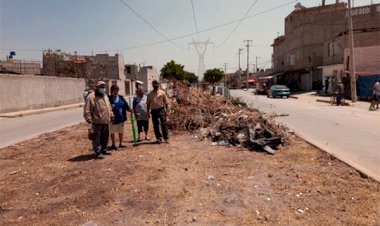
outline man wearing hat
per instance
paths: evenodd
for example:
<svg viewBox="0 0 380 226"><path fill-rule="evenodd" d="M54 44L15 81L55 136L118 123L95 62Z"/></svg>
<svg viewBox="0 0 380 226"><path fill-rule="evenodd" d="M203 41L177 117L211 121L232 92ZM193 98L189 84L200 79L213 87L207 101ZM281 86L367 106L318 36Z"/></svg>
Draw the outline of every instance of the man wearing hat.
<svg viewBox="0 0 380 226"><path fill-rule="evenodd" d="M153 126L154 127L154 131L157 141L155 142L159 144L163 141L162 138L169 144L169 140L167 124L167 118L168 102L167 97L164 91L160 89L159 88L160 83L156 80L152 80L152 85L154 90L149 93L147 99L147 111L151 110ZM161 132L160 129L160 125L161 127Z"/></svg>
<svg viewBox="0 0 380 226"><path fill-rule="evenodd" d="M107 148L109 136L109 124L114 120L114 116L111 105L107 96L105 93L106 91L106 83L102 81L99 81L96 86L94 92L90 93L87 98L84 108L84 118L89 125L91 127L95 134L92 138L92 142L93 150L98 158L102 154L107 154Z"/></svg>

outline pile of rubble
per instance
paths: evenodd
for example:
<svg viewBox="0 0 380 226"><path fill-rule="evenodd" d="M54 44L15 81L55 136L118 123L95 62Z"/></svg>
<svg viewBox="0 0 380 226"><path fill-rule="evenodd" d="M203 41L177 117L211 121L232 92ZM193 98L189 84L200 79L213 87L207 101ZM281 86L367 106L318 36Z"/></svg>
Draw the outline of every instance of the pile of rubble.
<svg viewBox="0 0 380 226"><path fill-rule="evenodd" d="M194 132L198 132L200 139L210 138L214 145L225 145L242 146L254 150L262 150L274 154L279 145L284 143L287 133L287 129L283 126L276 123L274 119L275 115L264 115L257 111L248 108L237 100L228 100L221 96L212 96L210 92L195 88L191 89L184 85L177 83L173 89L173 95L168 124L170 129L175 130Z"/></svg>

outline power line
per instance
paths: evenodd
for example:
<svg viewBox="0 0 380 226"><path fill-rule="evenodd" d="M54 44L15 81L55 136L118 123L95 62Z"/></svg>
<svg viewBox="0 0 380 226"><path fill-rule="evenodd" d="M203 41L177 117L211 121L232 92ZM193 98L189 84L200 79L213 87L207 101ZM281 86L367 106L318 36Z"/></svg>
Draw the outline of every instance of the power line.
<svg viewBox="0 0 380 226"><path fill-rule="evenodd" d="M120 2L130 10L142 20L150 27L159 34L163 37L168 41L174 45L181 49L185 49L175 43L169 38L164 34L157 29L149 22L136 11L132 8L126 3L122 0L119 0Z"/></svg>
<svg viewBox="0 0 380 226"><path fill-rule="evenodd" d="M243 17L240 19L238 23L235 27L228 35L224 40L218 47L218 48L222 46L223 46L224 43L229 39L231 35L235 32L242 22L247 16L253 7L258 1L259 0L255 0L251 5Z"/></svg>
<svg viewBox="0 0 380 226"><path fill-rule="evenodd" d="M195 24L196 31L198 39L199 42L199 37L198 28L195 12L195 8L194 7L193 0L191 0L192 9L193 17Z"/></svg>
<svg viewBox="0 0 380 226"><path fill-rule="evenodd" d="M90 51L92 50L86 51L80 51L81 53L85 53L111 51L122 51L136 49L160 44L190 37L191 37L198 34L195 32L183 35L172 38L167 38L164 40L133 46L122 48L116 49L100 50ZM269 12L286 6L298 1L299 0L293 0L289 2L288 2L261 12L245 17L244 20L246 19L253 18L258 16ZM202 30L198 31L198 33L203 33L218 29L238 22L242 19L238 19L240 20L236 20L228 22ZM44 49L1 49L0 47L0 50L6 50L25 51L41 51Z"/></svg>
<svg viewBox="0 0 380 226"><path fill-rule="evenodd" d="M217 0L216 4L216 8L214 14L213 20L213 24L215 24L215 21L219 6L219 0Z"/></svg>

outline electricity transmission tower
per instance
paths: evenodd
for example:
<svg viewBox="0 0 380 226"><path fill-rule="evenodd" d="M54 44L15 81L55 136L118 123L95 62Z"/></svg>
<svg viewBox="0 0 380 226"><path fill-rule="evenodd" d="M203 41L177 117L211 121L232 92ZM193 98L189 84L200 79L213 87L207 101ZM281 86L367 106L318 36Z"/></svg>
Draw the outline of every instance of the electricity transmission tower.
<svg viewBox="0 0 380 226"><path fill-rule="evenodd" d="M195 41L193 38L193 42L189 43L189 45L194 45L195 48L197 52L199 61L198 70L198 80L201 81L203 80L205 69L204 58L208 45L210 45L210 44L214 45L213 42L210 42L209 39L206 41Z"/></svg>

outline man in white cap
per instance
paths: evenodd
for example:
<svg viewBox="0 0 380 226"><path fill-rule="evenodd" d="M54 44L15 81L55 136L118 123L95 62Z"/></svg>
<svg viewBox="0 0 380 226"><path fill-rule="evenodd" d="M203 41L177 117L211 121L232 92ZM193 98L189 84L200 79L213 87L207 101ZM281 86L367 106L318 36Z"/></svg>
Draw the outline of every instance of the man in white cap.
<svg viewBox="0 0 380 226"><path fill-rule="evenodd" d="M98 158L103 154L107 154L107 148L109 137L109 125L114 119L111 105L107 96L105 93L106 91L106 83L103 81L99 81L96 86L94 92L90 93L87 98L84 108L84 118L89 125L89 126L95 134L91 137L92 141L93 150Z"/></svg>

